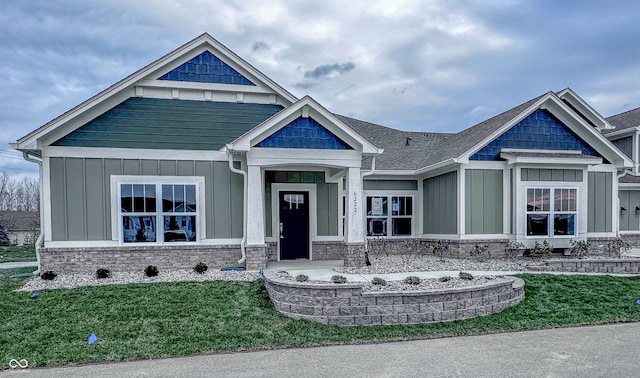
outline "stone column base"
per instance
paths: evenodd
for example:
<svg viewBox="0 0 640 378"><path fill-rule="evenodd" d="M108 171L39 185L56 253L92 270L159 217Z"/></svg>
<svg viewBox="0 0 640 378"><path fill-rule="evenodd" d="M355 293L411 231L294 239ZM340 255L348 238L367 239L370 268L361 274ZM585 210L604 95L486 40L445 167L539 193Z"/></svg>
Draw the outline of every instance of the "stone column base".
<svg viewBox="0 0 640 378"><path fill-rule="evenodd" d="M245 246L246 259L245 264L246 270L255 270L266 269L267 263L267 245L261 246Z"/></svg>
<svg viewBox="0 0 640 378"><path fill-rule="evenodd" d="M350 243L346 245L344 260L344 265L348 267L355 267L359 268L365 265L365 247L364 243Z"/></svg>

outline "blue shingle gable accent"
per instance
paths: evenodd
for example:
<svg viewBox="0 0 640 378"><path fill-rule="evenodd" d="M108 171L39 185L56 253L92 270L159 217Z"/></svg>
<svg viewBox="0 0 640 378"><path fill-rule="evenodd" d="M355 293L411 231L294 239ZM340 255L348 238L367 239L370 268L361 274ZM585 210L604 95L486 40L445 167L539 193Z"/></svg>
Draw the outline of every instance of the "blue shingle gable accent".
<svg viewBox="0 0 640 378"><path fill-rule="evenodd" d="M580 150L585 155L601 157L597 152L583 141L574 133L553 117L548 111L539 109L534 112L470 157L470 160L480 160L489 161L500 160L499 156L501 148L533 149L548 150Z"/></svg>
<svg viewBox="0 0 640 378"><path fill-rule="evenodd" d="M311 118L304 118L300 117L288 124L257 144L256 147L280 148L296 148L319 149L352 149L351 147L316 121Z"/></svg>
<svg viewBox="0 0 640 378"><path fill-rule="evenodd" d="M165 80L194 82L243 85L256 85L210 52L205 50L204 52L158 78L160 80Z"/></svg>

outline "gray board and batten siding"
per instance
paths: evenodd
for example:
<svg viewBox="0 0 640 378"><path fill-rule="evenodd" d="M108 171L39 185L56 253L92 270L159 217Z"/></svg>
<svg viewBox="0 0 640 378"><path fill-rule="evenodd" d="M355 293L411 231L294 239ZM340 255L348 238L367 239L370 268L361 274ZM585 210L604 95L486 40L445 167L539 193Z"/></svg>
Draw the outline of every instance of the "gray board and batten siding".
<svg viewBox="0 0 640 378"><path fill-rule="evenodd" d="M465 173L465 234L498 234L503 233L503 171L499 170L467 169Z"/></svg>
<svg viewBox="0 0 640 378"><path fill-rule="evenodd" d="M76 158L50 158L51 179L50 183L51 199L52 241L111 240L111 212L118 210L111 208L110 175L181 176L194 176L205 177L205 207L203 212L206 217L206 238L241 238L243 230L243 184L241 176L230 171L227 162L160 160Z"/></svg>
<svg viewBox="0 0 640 378"><path fill-rule="evenodd" d="M456 170L448 173L433 177L423 180L423 233L428 234L457 234L458 209L457 192L457 178L458 174Z"/></svg>
<svg viewBox="0 0 640 378"><path fill-rule="evenodd" d="M612 182L614 178L613 173L603 172L588 172L588 213L587 232L612 232L612 202L613 192Z"/></svg>
<svg viewBox="0 0 640 378"><path fill-rule="evenodd" d="M56 141L52 145L59 146L153 149L190 150L218 150L283 109L278 105L243 103L234 103L169 99L137 98L129 98L120 104Z"/></svg>
<svg viewBox="0 0 640 378"><path fill-rule="evenodd" d="M620 190L619 193L620 206L628 210L625 215L621 213L619 216L620 222L620 231L640 231L640 214L636 213L636 208L640 206L640 191L636 190Z"/></svg>
<svg viewBox="0 0 640 378"><path fill-rule="evenodd" d="M627 137L622 138L615 140L611 142L630 158L633 159L633 139L632 135Z"/></svg>

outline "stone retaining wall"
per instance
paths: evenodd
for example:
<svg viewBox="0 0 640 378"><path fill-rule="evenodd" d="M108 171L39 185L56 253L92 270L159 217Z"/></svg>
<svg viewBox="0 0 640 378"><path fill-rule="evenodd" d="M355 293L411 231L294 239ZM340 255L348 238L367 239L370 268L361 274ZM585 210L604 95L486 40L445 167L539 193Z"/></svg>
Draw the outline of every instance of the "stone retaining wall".
<svg viewBox="0 0 640 378"><path fill-rule="evenodd" d="M276 277L273 272L265 272L265 285L276 310L292 318L309 320L332 325L372 325L432 323L472 318L500 312L519 303L524 297L524 281L515 277L509 277L507 281L495 282L469 287L418 292L362 292L362 284L323 284L301 283Z"/></svg>
<svg viewBox="0 0 640 378"><path fill-rule="evenodd" d="M561 259L559 260L544 260L546 266L536 270L563 272L594 273L640 274L640 259L591 259L587 260L577 259Z"/></svg>
<svg viewBox="0 0 640 378"><path fill-rule="evenodd" d="M238 261L241 257L240 247L236 245L202 246L170 245L172 246L136 246L89 248L46 248L40 250L41 266L42 271L51 270L57 273L95 273L98 268L104 268L114 271L142 271L147 265L156 265L160 271L165 270L191 269L199 262L203 262L211 268L219 268L229 266L239 266Z"/></svg>

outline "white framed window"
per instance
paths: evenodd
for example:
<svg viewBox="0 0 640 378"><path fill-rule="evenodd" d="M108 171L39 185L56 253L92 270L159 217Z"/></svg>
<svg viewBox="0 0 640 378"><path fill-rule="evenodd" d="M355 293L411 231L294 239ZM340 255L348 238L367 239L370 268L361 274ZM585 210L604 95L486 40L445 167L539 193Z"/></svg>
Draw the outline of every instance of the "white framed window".
<svg viewBox="0 0 640 378"><path fill-rule="evenodd" d="M367 236L411 236L413 233L413 196L387 195L379 196L366 196L366 220Z"/></svg>
<svg viewBox="0 0 640 378"><path fill-rule="evenodd" d="M577 204L577 188L526 188L526 235L529 237L553 237L574 236L578 233L576 226L578 217Z"/></svg>
<svg viewBox="0 0 640 378"><path fill-rule="evenodd" d="M122 244L137 243L194 243L199 242L201 209L203 205L199 187L203 184L203 180L183 179L179 178L174 182L166 178L148 178L136 177L135 179L118 181L117 186L118 219L117 223L119 239Z"/></svg>

